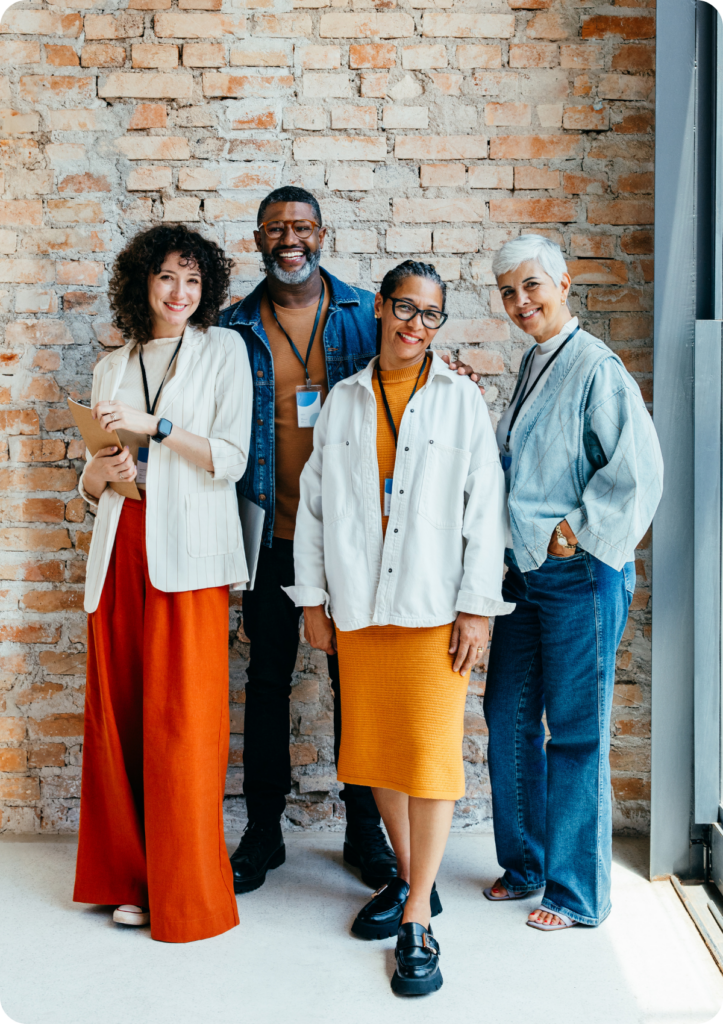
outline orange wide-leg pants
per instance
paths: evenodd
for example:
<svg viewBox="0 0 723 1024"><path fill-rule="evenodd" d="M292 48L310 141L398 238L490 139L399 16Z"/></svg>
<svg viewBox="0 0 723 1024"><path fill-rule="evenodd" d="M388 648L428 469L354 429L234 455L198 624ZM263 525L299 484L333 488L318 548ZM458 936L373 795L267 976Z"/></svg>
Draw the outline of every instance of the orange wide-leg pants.
<svg viewBox="0 0 723 1024"><path fill-rule="evenodd" d="M228 682L228 586L176 593L160 592L150 583L145 546L146 501L125 500L98 610L89 615L87 680L79 842L74 901L98 904L132 904L150 908L151 938L169 942L187 942L221 934L239 923L231 869L224 839L222 808L229 743Z"/></svg>

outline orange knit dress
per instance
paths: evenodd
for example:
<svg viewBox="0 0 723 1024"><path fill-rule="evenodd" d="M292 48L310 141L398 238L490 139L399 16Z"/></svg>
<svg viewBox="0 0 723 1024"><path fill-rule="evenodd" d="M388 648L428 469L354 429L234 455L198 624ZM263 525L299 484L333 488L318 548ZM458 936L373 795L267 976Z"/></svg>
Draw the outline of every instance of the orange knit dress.
<svg viewBox="0 0 723 1024"><path fill-rule="evenodd" d="M340 782L390 789L421 798L455 800L464 796L465 786L462 752L464 712L468 678L452 671L453 657L448 653L453 623L427 628L410 628L393 625L372 626L352 631L336 631L340 671L343 726L338 771ZM380 512L384 512L384 479L393 476L396 454L394 436L388 423L375 370L372 381L377 404L377 453L380 483ZM382 371L382 380L397 431L419 370L419 363L412 367L395 371ZM425 385L430 364L426 365L417 388ZM382 515L382 527L385 536L389 518Z"/></svg>

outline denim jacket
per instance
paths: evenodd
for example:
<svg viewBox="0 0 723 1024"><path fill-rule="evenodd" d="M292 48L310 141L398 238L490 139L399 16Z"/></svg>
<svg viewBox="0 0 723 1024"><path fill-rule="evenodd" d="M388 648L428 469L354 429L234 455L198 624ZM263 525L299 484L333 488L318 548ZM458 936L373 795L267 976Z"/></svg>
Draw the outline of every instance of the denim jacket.
<svg viewBox="0 0 723 1024"><path fill-rule="evenodd" d="M265 282L261 282L245 299L224 310L219 318L219 326L236 330L246 342L254 386L254 400L248 466L237 486L238 492L266 510L263 542L267 547L272 544L275 510L275 440L274 431L275 413L274 368L269 342L261 320L260 308ZM330 290L330 301L323 336L329 390L341 380L363 369L376 353L376 328L373 293L349 286L324 270L324 277Z"/></svg>
<svg viewBox="0 0 723 1024"><path fill-rule="evenodd" d="M524 572L536 569L546 560L549 541L556 524L566 518L582 548L617 571L634 558L634 551L650 524L662 494L663 466L658 438L638 386L619 359L602 341L581 330L556 360L546 384L518 420L511 448L509 511L514 553L519 568ZM518 382L524 373L533 349L522 360Z"/></svg>

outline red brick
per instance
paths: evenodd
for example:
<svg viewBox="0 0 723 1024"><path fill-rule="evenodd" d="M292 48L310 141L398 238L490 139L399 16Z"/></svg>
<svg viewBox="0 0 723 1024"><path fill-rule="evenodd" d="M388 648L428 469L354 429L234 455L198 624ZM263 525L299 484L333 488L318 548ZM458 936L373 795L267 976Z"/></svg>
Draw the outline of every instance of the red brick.
<svg viewBox="0 0 723 1024"><path fill-rule="evenodd" d="M463 186L465 182L466 170L463 165L455 164L425 164L420 167L420 184L424 187L446 187Z"/></svg>
<svg viewBox="0 0 723 1024"><path fill-rule="evenodd" d="M290 745L291 766L298 766L318 762L318 752L315 746L311 743L294 743Z"/></svg>
<svg viewBox="0 0 723 1024"><path fill-rule="evenodd" d="M35 684L15 694L15 703L19 706L24 707L36 702L50 699L57 694L62 692L66 689L63 684L51 682L47 682L39 684Z"/></svg>
<svg viewBox="0 0 723 1024"><path fill-rule="evenodd" d="M253 75L244 75L224 73L206 72L202 77L204 95L208 97L236 97L240 98L277 96L289 92L293 87L293 76L285 74Z"/></svg>
<svg viewBox="0 0 723 1024"><path fill-rule="evenodd" d="M214 39L226 36L241 36L245 34L246 18L242 16L234 16L218 13L186 13L170 12L155 15L154 22L155 34L157 38L175 38Z"/></svg>
<svg viewBox="0 0 723 1024"><path fill-rule="evenodd" d="M57 283L67 285L72 284L81 285L99 285L102 281L105 269L104 263L98 261L70 261L57 264ZM58 355L54 353L46 353L46 355Z"/></svg>
<svg viewBox="0 0 723 1024"><path fill-rule="evenodd" d="M626 264L618 260L607 260L603 261L586 259L568 262L568 271L574 284L622 284L627 282L628 277Z"/></svg>
<svg viewBox="0 0 723 1024"><path fill-rule="evenodd" d="M87 192L111 192L111 185L108 179L103 176L93 175L87 172L86 173L66 176L59 182L58 188L60 192L82 193Z"/></svg>
<svg viewBox="0 0 723 1024"><path fill-rule="evenodd" d="M0 63L14 66L25 64L35 64L40 62L40 46L38 42L24 41L20 41L0 40Z"/></svg>
<svg viewBox="0 0 723 1024"><path fill-rule="evenodd" d="M18 439L13 445L13 462L55 462L65 459L65 442L61 440L25 439Z"/></svg>
<svg viewBox="0 0 723 1024"><path fill-rule="evenodd" d="M29 734L31 738L57 737L79 737L83 735L83 715L75 713L49 715L41 719L31 718L27 720Z"/></svg>
<svg viewBox="0 0 723 1024"><path fill-rule="evenodd" d="M655 19L651 16L629 16L595 15L582 21L581 38L603 38L609 35L615 35L627 39L640 39L655 38Z"/></svg>
<svg viewBox="0 0 723 1024"><path fill-rule="evenodd" d="M0 719L0 742L5 743L20 743L25 739L26 731L26 726L25 719L21 717L4 717Z"/></svg>
<svg viewBox="0 0 723 1024"><path fill-rule="evenodd" d="M135 130L149 128L165 128L167 123L167 110L164 104L138 104L135 108L128 126L128 130Z"/></svg>
<svg viewBox="0 0 723 1024"><path fill-rule="evenodd" d="M619 718L614 721L614 734L620 736L630 736L646 738L650 736L651 723L649 718Z"/></svg>
<svg viewBox="0 0 723 1024"><path fill-rule="evenodd" d="M39 779L32 777L21 777L17 778L6 778L0 779L0 799L12 801L29 802L35 801L39 799Z"/></svg>
<svg viewBox="0 0 723 1024"><path fill-rule="evenodd" d="M45 44L45 56L46 64L54 66L79 66L80 61L77 53L72 46L66 45L59 45Z"/></svg>
<svg viewBox="0 0 723 1024"><path fill-rule="evenodd" d="M30 746L28 753L28 767L32 768L55 767L65 767L66 746L61 743L47 743L45 744L38 744Z"/></svg>
<svg viewBox="0 0 723 1024"><path fill-rule="evenodd" d="M73 469L38 468L36 469L7 469L0 471L0 488L18 491L67 491L74 490L77 485L77 475Z"/></svg>
<svg viewBox="0 0 723 1024"><path fill-rule="evenodd" d="M32 498L19 501L13 501L9 499L0 499L0 516L4 521L25 522L63 522L65 517L65 504L61 499L51 498Z"/></svg>
<svg viewBox="0 0 723 1024"><path fill-rule="evenodd" d="M644 193L652 193L654 190L654 172L635 172L626 175L622 175L618 178L617 187L619 192Z"/></svg>
<svg viewBox="0 0 723 1024"><path fill-rule="evenodd" d="M76 550L86 554L89 552L92 535L92 531L78 531L75 535L75 544Z"/></svg>
<svg viewBox="0 0 723 1024"><path fill-rule="evenodd" d="M550 39L554 40L568 38L571 34L568 21L559 11L542 11L534 16L526 25L526 35L530 38Z"/></svg>
<svg viewBox="0 0 723 1024"><path fill-rule="evenodd" d="M29 644L55 644L59 642L61 634L61 627L48 624L27 622L19 623L10 623L6 622L0 624L0 641Z"/></svg>
<svg viewBox="0 0 723 1024"><path fill-rule="evenodd" d="M361 84L360 93L362 97L386 98L387 90L389 78L389 73L376 73L368 71L361 71Z"/></svg>
<svg viewBox="0 0 723 1024"><path fill-rule="evenodd" d="M75 426L73 418L69 410L65 409L50 409L46 415L44 425L46 430L50 432L54 431L63 430Z"/></svg>
<svg viewBox="0 0 723 1024"><path fill-rule="evenodd" d="M630 71L651 71L655 69L655 48L654 44L641 43L621 44L613 54L611 66L613 70Z"/></svg>
<svg viewBox="0 0 723 1024"><path fill-rule="evenodd" d="M588 295L587 305L590 311L645 311L651 309L651 301L649 295L639 289L629 288L602 289L604 288L591 290Z"/></svg>
<svg viewBox="0 0 723 1024"><path fill-rule="evenodd" d="M565 173L563 177L563 187L566 192L572 194L599 194L607 191L607 184L604 179L578 173Z"/></svg>
<svg viewBox="0 0 723 1024"><path fill-rule="evenodd" d="M39 664L48 675L84 675L86 670L86 655L82 653L67 653L55 651L44 651L39 654Z"/></svg>
<svg viewBox="0 0 723 1024"><path fill-rule="evenodd" d="M633 231L624 234L621 239L621 247L627 254L636 255L640 254L645 255L652 254L654 250L654 239L652 231Z"/></svg>
<svg viewBox="0 0 723 1024"><path fill-rule="evenodd" d="M140 43L131 45L132 66L139 69L174 68L178 66L179 60L179 50L177 45L165 45ZM188 65L188 61L183 61Z"/></svg>
<svg viewBox="0 0 723 1024"><path fill-rule="evenodd" d="M575 202L571 200L550 198L538 199L508 198L510 199L490 199L490 221L506 223L527 223L568 222L576 220L578 215Z"/></svg>
<svg viewBox="0 0 723 1024"><path fill-rule="evenodd" d="M514 167L514 181L515 189L554 189L559 187L560 181L560 171L547 168L538 168L529 165Z"/></svg>
<svg viewBox="0 0 723 1024"><path fill-rule="evenodd" d="M83 30L83 18L78 14L57 14L50 11L14 10L6 9L2 19L2 31L20 34L77 38Z"/></svg>
<svg viewBox="0 0 723 1024"><path fill-rule="evenodd" d="M652 321L649 316L631 315L612 317L610 321L610 337L612 341L626 341L647 339L652 334Z"/></svg>
<svg viewBox="0 0 723 1024"><path fill-rule="evenodd" d="M106 43L92 43L84 46L81 53L81 66L86 67L121 67L125 64L126 56L125 47Z"/></svg>
<svg viewBox="0 0 723 1024"><path fill-rule="evenodd" d="M487 376L491 376L498 375L505 372L505 366L503 357L499 352L491 351L488 349L460 349L459 357L464 362L472 366L475 372Z"/></svg>
<svg viewBox="0 0 723 1024"><path fill-rule="evenodd" d="M78 103L85 103L95 98L95 78L89 77L46 75L21 76L19 83L19 95L24 99L33 103L54 103L59 100L62 105L69 102Z"/></svg>
<svg viewBox="0 0 723 1024"><path fill-rule="evenodd" d="M186 43L183 48L183 65L190 67L224 67L226 63L226 49L223 44L207 43Z"/></svg>
<svg viewBox="0 0 723 1024"><path fill-rule="evenodd" d="M26 654L19 652L13 652L12 654L4 655L0 655L0 671L16 674L26 674L31 671Z"/></svg>
<svg viewBox="0 0 723 1024"><path fill-rule="evenodd" d="M614 798L619 801L649 801L651 793L651 785L648 779L624 777L614 777L612 779L612 785Z"/></svg>
<svg viewBox="0 0 723 1024"><path fill-rule="evenodd" d="M349 68L393 68L396 62L396 43L368 43L367 44L353 45L349 46Z"/></svg>
<svg viewBox="0 0 723 1024"><path fill-rule="evenodd" d="M45 561L19 562L8 562L0 563L0 579L28 582L45 582L54 583L63 581L65 572L65 562L54 560Z"/></svg>
<svg viewBox="0 0 723 1024"><path fill-rule="evenodd" d="M108 75L104 83L99 86L97 95L101 98L177 99L182 100L190 100L193 92L193 78L191 74L182 74L167 72L150 72L146 73L126 72L116 72Z"/></svg>
<svg viewBox="0 0 723 1024"><path fill-rule="evenodd" d="M509 53L509 68L547 68L556 67L559 63L558 46L549 42L539 44L510 44Z"/></svg>
<svg viewBox="0 0 723 1024"><path fill-rule="evenodd" d="M652 372L653 368L653 351L649 348L638 348L634 349L625 349L617 350L616 353L621 359L630 372ZM644 591L637 590L635 596L642 595L642 604L638 600L637 607L646 607L649 595Z"/></svg>
<svg viewBox="0 0 723 1024"><path fill-rule="evenodd" d="M66 325L61 320L42 320L38 321L17 321L8 325L6 329L6 339L14 344L27 345L63 345L72 344L74 340Z"/></svg>
<svg viewBox="0 0 723 1024"><path fill-rule="evenodd" d="M485 137L473 135L425 136L412 135L404 136L397 135L395 143L395 158L400 159L427 159L431 160L476 159L487 157L487 141ZM334 138L334 142L341 141Z"/></svg>
<svg viewBox="0 0 723 1024"><path fill-rule="evenodd" d="M26 435L39 433L40 425L37 413L33 410L25 409L21 410L17 409L0 410L0 432L7 434L22 434Z"/></svg>
<svg viewBox="0 0 723 1024"><path fill-rule="evenodd" d="M575 107L567 107L563 114L563 128L583 131L588 130L600 131L609 128L609 111L607 107L597 110L591 105Z"/></svg>
<svg viewBox="0 0 723 1024"><path fill-rule="evenodd" d="M72 292L66 292L63 296L63 309L64 313L68 313L96 315L99 312L103 302L103 296L97 293L90 293L76 291Z"/></svg>
<svg viewBox="0 0 723 1024"><path fill-rule="evenodd" d="M639 200L626 199L622 200L591 200L588 205L587 218L589 223L594 224L628 225L647 224L652 224L654 220L654 207L652 202L647 200Z"/></svg>
<svg viewBox="0 0 723 1024"><path fill-rule="evenodd" d="M461 44L456 47L457 62L460 69L471 69L475 68L486 69L500 68L502 64L501 49L500 45L482 44L471 45Z"/></svg>
<svg viewBox="0 0 723 1024"><path fill-rule="evenodd" d="M594 235L572 234L570 242L570 251L573 256L580 257L598 258L613 257L615 250L615 237L608 235Z"/></svg>
<svg viewBox="0 0 723 1024"><path fill-rule="evenodd" d="M430 13L423 14L422 36L487 39L509 38L515 34L515 15L476 13Z"/></svg>
<svg viewBox="0 0 723 1024"><path fill-rule="evenodd" d="M27 754L25 750L17 748L5 748L0 750L0 772L24 772L27 767Z"/></svg>
<svg viewBox="0 0 723 1024"><path fill-rule="evenodd" d="M130 135L116 141L115 146L128 160L188 160L191 155L187 138L168 136L142 136Z"/></svg>
<svg viewBox="0 0 723 1024"><path fill-rule="evenodd" d="M9 225L26 227L42 225L42 201L10 200L0 201L0 225Z"/></svg>
<svg viewBox="0 0 723 1024"><path fill-rule="evenodd" d="M528 135L499 136L490 139L490 159L524 159L529 160L552 159L564 159L580 155L582 136L569 134L565 135L532 136Z"/></svg>
<svg viewBox="0 0 723 1024"><path fill-rule="evenodd" d="M86 502L80 496L68 502L65 509L65 519L70 522L81 523L84 521L87 508Z"/></svg>
<svg viewBox="0 0 723 1024"><path fill-rule="evenodd" d="M22 596L21 607L31 611L42 613L49 613L61 611L83 611L83 593L79 591L67 591L55 589L56 590L34 590L28 591Z"/></svg>
<svg viewBox="0 0 723 1024"><path fill-rule="evenodd" d="M143 31L143 14L133 14L123 11L117 15L107 14L103 15L87 14L84 20L85 40L108 39L119 39L137 37L142 37Z"/></svg>
<svg viewBox="0 0 723 1024"><path fill-rule="evenodd" d="M68 533L65 529L50 530L10 527L0 529L0 549L16 551L55 551L72 547ZM33 472L37 473L66 472L76 474L71 470L63 471L39 470L29 471L21 471L27 473Z"/></svg>
<svg viewBox="0 0 723 1024"><path fill-rule="evenodd" d="M651 132L654 124L654 114L650 111L642 111L637 113L623 116L621 121L612 125L613 131L620 134L645 134Z"/></svg>
<svg viewBox="0 0 723 1024"><path fill-rule="evenodd" d="M560 66L567 69L586 70L599 68L603 67L603 56L602 47L594 44L563 44L560 48Z"/></svg>
<svg viewBox="0 0 723 1024"><path fill-rule="evenodd" d="M485 124L492 126L529 126L531 122L531 108L529 104L519 103L488 103L485 107Z"/></svg>

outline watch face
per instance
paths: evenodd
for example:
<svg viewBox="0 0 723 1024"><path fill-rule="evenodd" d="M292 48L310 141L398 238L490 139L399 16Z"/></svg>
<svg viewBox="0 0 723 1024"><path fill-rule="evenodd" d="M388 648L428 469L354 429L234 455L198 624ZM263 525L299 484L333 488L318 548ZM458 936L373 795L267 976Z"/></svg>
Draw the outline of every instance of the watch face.
<svg viewBox="0 0 723 1024"><path fill-rule="evenodd" d="M167 419L163 418L159 421L158 428L158 432L167 435L171 432L172 427L172 423Z"/></svg>

